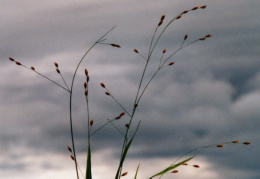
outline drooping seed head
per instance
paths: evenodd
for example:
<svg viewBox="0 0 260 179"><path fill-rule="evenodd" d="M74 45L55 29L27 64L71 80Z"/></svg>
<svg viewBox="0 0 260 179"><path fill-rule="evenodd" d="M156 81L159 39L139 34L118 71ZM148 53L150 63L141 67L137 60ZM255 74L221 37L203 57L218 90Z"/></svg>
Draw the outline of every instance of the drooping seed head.
<svg viewBox="0 0 260 179"><path fill-rule="evenodd" d="M250 145L252 143L248 142L244 142L243 144L246 145Z"/></svg>
<svg viewBox="0 0 260 179"><path fill-rule="evenodd" d="M164 53L162 54L166 53L166 49L164 49L162 53Z"/></svg>
<svg viewBox="0 0 260 179"><path fill-rule="evenodd" d="M9 57L10 62L11 61L15 61L13 58Z"/></svg>
<svg viewBox="0 0 260 179"><path fill-rule="evenodd" d="M231 142L233 143L239 143L239 140L235 140L233 141Z"/></svg>
<svg viewBox="0 0 260 179"><path fill-rule="evenodd" d="M105 88L105 87L104 83L100 83L101 87Z"/></svg>
<svg viewBox="0 0 260 179"><path fill-rule="evenodd" d="M200 7L195 7L191 10L196 10Z"/></svg>
<svg viewBox="0 0 260 179"><path fill-rule="evenodd" d="M174 62L172 62L168 64L170 66L176 63Z"/></svg>
<svg viewBox="0 0 260 179"><path fill-rule="evenodd" d="M224 146L224 144L218 144L217 147L219 148L223 148Z"/></svg>
<svg viewBox="0 0 260 179"><path fill-rule="evenodd" d="M170 173L178 173L179 171L178 170L174 170Z"/></svg>
<svg viewBox="0 0 260 179"><path fill-rule="evenodd" d="M185 41L188 37L187 33L184 37L184 39Z"/></svg>
<svg viewBox="0 0 260 179"><path fill-rule="evenodd" d="M139 53L137 49L134 49L135 54L136 53Z"/></svg>
<svg viewBox="0 0 260 179"><path fill-rule="evenodd" d="M109 92L105 92L106 95L110 96L110 93Z"/></svg>
<svg viewBox="0 0 260 179"><path fill-rule="evenodd" d="M92 126L94 122L93 120L90 120L90 126Z"/></svg>
<svg viewBox="0 0 260 179"><path fill-rule="evenodd" d="M55 67L59 68L58 67L58 63L54 62Z"/></svg>
<svg viewBox="0 0 260 179"><path fill-rule="evenodd" d="M74 162L75 159L73 155L70 155L70 157Z"/></svg>
<svg viewBox="0 0 260 179"><path fill-rule="evenodd" d="M121 176L125 176L129 173L127 172L126 172L121 175Z"/></svg>
<svg viewBox="0 0 260 179"><path fill-rule="evenodd" d="M21 65L21 63L17 61L14 62L18 65Z"/></svg>
<svg viewBox="0 0 260 179"><path fill-rule="evenodd" d="M85 96L89 95L88 94L88 90L85 90Z"/></svg>
<svg viewBox="0 0 260 179"><path fill-rule="evenodd" d="M56 67L56 72L60 74L60 70L57 68Z"/></svg>
<svg viewBox="0 0 260 179"><path fill-rule="evenodd" d="M36 69L32 66L31 69L34 70Z"/></svg>
<svg viewBox="0 0 260 179"><path fill-rule="evenodd" d="M200 7L202 9L204 9L208 6L205 5Z"/></svg>
<svg viewBox="0 0 260 179"><path fill-rule="evenodd" d="M201 168L200 167L199 165L193 165L193 167L197 168Z"/></svg>
<svg viewBox="0 0 260 179"><path fill-rule="evenodd" d="M67 146L68 151L71 152L72 152L72 151L71 147Z"/></svg>

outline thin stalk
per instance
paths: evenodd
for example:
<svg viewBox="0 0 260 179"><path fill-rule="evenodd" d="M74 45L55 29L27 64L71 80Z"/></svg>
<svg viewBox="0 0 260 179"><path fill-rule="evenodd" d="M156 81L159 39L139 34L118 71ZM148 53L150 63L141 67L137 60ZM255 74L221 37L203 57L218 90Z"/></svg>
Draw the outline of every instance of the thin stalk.
<svg viewBox="0 0 260 179"><path fill-rule="evenodd" d="M62 74L60 73L62 72L59 73L62 79L68 90L69 90L69 88Z"/></svg>

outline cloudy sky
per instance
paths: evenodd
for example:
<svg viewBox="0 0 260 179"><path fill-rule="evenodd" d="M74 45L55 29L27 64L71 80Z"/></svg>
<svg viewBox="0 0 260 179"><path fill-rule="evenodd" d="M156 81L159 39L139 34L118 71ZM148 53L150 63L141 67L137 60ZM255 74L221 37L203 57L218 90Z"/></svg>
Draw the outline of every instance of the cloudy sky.
<svg viewBox="0 0 260 179"><path fill-rule="evenodd" d="M105 90L98 85L102 81L127 111L131 111L145 62L133 49L137 49L143 56L147 57L150 42L154 31L162 15L166 15L163 25L159 28L158 33L174 17L183 11L198 6L207 5L206 9L189 12L169 26L159 41L154 51L144 79L145 85L158 67L163 49L167 49L164 59L179 48L185 35L189 35L184 45L212 33L212 38L197 42L178 52L169 60L176 63L172 66L168 66L160 71L150 84L139 103L133 123L134 128L141 119L141 124L122 172L128 171L127 179L133 178L136 168L140 162L139 178L144 179L169 166L174 160L193 149L212 144L218 144L234 140L249 141L253 144L247 146L242 144L226 145L222 148L209 148L195 152L196 158L190 161L190 165L199 164L199 169L189 166L180 166L178 174L167 174L162 178L169 179L173 178L182 179L196 178L203 179L260 179L260 65L260 0L199 0L166 0L162 1L150 0L128 0L124 1L112 0L37 1L31 0L1 0L0 13L0 63L1 67L0 76L0 179L7 179L49 179L58 178L69 179L76 178L74 163L70 158L66 146L71 144L69 122L69 93L38 75L8 60L9 56L25 65L35 67L37 71L64 86L62 79L56 72L53 62L57 62L66 81L70 85L75 67L88 48L113 26L117 27L106 36L106 42L120 44L121 49L99 44L90 52L80 67L76 78L73 99L73 119L77 157L80 167L84 171L86 163L87 132L86 109L83 84L85 80L84 68L88 69L90 77L89 88L90 116L94 121L93 131L106 123L106 118L113 118L123 111L110 97L104 94ZM115 174L123 138L111 125L107 125L103 130L95 134L91 139L93 150L93 179L113 178ZM126 116L114 123L120 130L124 131L129 118Z"/></svg>

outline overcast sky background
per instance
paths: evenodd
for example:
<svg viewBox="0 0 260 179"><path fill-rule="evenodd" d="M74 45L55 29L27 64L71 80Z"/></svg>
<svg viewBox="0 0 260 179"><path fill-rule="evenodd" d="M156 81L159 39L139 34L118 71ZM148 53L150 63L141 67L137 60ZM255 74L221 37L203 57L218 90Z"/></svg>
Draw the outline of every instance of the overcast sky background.
<svg viewBox="0 0 260 179"><path fill-rule="evenodd" d="M180 173L165 175L165 179L175 178L180 179L192 178L207 179L255 179L260 178L260 49L260 0L254 0L199 0L166 0L162 1L150 0L129 0L125 1L111 0L38 1L30 0L1 0L0 13L0 63L1 67L0 76L0 179L47 179L69 179L76 178L74 165L65 146L71 145L69 122L69 93L34 73L9 61L7 57L12 57L23 64L34 67L40 72L63 85L62 80L55 70L53 62L57 62L66 81L70 84L75 67L86 50L101 36L116 24L116 28L107 36L107 42L119 44L123 47L119 49L104 45L97 45L90 53L80 68L76 79L73 100L73 115L77 157L84 173L86 154L87 132L86 109L83 84L85 80L84 68L89 69L90 79L89 99L91 112L90 117L94 120L93 131L105 123L107 118L113 118L123 111L110 97L104 95L104 89L99 86L99 82L104 82L113 95L130 111L132 106L145 61L132 50L136 48L146 57L152 35L162 15L166 15L163 27L172 18L183 11L198 6L207 5L207 9L190 12L174 23L166 30L155 50L144 83L148 80L158 65L162 50L166 48L165 58L179 48L184 36L188 34L187 43L211 33L213 38L200 41L178 52L171 61L175 61L174 65L159 72L147 90L139 104L135 117L134 126L140 119L142 122L122 172L128 171L127 179L133 178L136 167L140 163L139 179L144 179L167 167L178 157L191 150L202 146L236 140L253 142L250 146L240 145L228 145L223 148L211 148L198 151L196 158L188 163L201 165L199 169L183 166L179 168ZM93 179L113 178L117 168L123 137L109 124L104 130L91 137L93 148ZM126 116L115 123L121 130L125 130L124 124L129 120Z"/></svg>

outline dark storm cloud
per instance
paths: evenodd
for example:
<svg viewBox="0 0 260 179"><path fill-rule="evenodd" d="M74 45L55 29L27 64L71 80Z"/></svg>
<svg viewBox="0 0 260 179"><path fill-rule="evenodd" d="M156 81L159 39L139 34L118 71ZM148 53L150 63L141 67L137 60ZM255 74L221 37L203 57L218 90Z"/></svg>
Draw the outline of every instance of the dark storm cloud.
<svg viewBox="0 0 260 179"><path fill-rule="evenodd" d="M47 76L62 84L53 65L53 60L58 62L67 82L71 80L75 66L90 44L115 25L116 29L107 36L107 41L120 44L123 48L119 49L100 45L89 54L78 71L73 99L73 107L74 127L77 152L86 153L86 107L84 95L84 68L88 68L90 75L90 99L91 117L94 121L93 131L104 124L107 118L111 119L121 113L122 109L110 98L104 94L105 90L98 85L103 81L111 92L130 113L145 61L133 52L134 47L146 56L152 34L162 14L166 14L165 24L173 17L184 10L194 7L197 3L189 1L166 1L162 2L142 0L128 2L105 1L97 3L96 1L67 3L60 1L39 3L34 1L23 1L15 2L6 0L1 8L1 43L0 47L2 68L1 75L1 144L1 148L13 154L14 143L28 150L27 154L40 152L57 154L67 152L65 147L71 143L70 138L68 108L68 93L38 76L7 61L9 55L27 65L34 65ZM169 27L159 42L144 82L148 82L149 78L156 70L162 50L167 49L165 56L178 49L185 34L189 34L187 43L208 34L213 34L212 38L194 44L177 53L171 61L176 61L175 65L164 69L153 80L140 102L134 123L135 127L138 121L142 120L141 126L128 157L135 158L177 157L195 148L210 144L238 139L252 141L252 146L226 146L222 149L215 148L199 151L200 156L204 156L220 170L228 168L221 176L232 178L230 172L238 170L250 173L247 178L253 178L253 173L259 170L259 160L257 156L259 149L259 98L259 76L260 72L259 49L259 4L258 0L245 1L201 2L208 5L207 9L188 13ZM104 130L93 135L93 151L101 151L105 148L112 150L113 157L118 157L122 137L110 124ZM13 169L26 167L25 163L19 161L16 165L1 162L0 170ZM126 130L124 126L130 118L126 116L115 123L121 131ZM48 163L43 163L42 168L54 168Z"/></svg>

